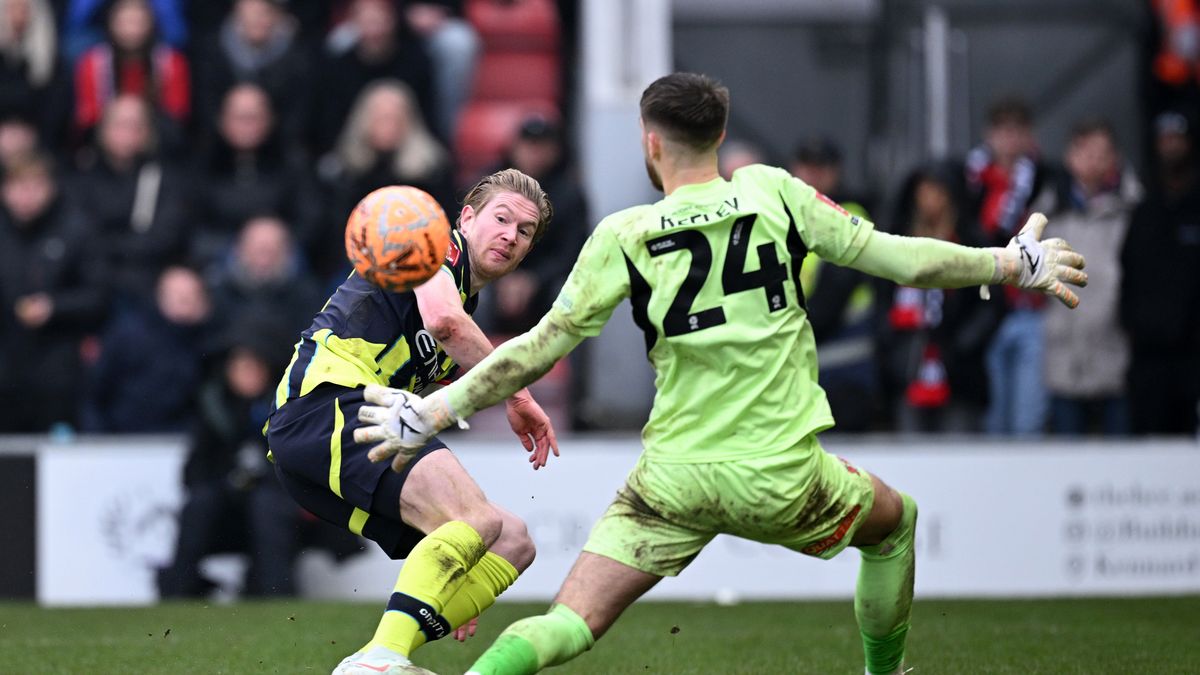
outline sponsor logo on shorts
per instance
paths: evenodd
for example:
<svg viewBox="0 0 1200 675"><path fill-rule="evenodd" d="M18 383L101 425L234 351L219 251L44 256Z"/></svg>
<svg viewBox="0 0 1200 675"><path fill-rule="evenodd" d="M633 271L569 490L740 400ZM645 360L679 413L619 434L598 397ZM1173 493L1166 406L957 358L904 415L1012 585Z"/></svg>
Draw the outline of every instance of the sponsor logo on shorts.
<svg viewBox="0 0 1200 675"><path fill-rule="evenodd" d="M853 524L861 509L861 505L856 505L842 520L833 534L826 538L801 549L801 553L809 555L818 555L830 549L839 543L845 536Z"/></svg>

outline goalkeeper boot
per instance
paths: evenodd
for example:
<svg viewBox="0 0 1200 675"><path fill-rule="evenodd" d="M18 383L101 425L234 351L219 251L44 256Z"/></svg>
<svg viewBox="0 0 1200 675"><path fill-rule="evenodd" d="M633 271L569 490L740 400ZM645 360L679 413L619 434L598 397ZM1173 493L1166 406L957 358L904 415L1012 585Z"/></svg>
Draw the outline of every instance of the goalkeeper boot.
<svg viewBox="0 0 1200 675"><path fill-rule="evenodd" d="M376 646L366 650L357 652L343 659L333 671L331 675L437 675L430 671L415 665L406 657L394 651L382 646Z"/></svg>
<svg viewBox="0 0 1200 675"><path fill-rule="evenodd" d="M901 664L898 668L887 675L905 675L915 670L915 668L904 665L906 664ZM865 671L865 675L872 675L869 670Z"/></svg>

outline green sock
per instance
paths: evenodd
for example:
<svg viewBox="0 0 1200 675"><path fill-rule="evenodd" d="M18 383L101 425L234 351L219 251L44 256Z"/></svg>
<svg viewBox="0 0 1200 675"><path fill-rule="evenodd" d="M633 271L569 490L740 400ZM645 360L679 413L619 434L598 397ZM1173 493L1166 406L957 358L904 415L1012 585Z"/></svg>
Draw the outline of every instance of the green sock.
<svg viewBox="0 0 1200 675"><path fill-rule="evenodd" d="M861 562L855 597L855 612L863 642L868 673L892 673L901 666L904 658L905 644L911 616L915 564L914 550L915 525L917 517L917 505L910 496L902 494L903 506L901 521L897 529L878 545L861 548Z"/></svg>
<svg viewBox="0 0 1200 675"><path fill-rule="evenodd" d="M509 626L468 671L468 675L528 675L539 671L544 668L564 663L590 649L594 643L594 638L585 621L576 613L564 605L555 605L544 615L523 619Z"/></svg>

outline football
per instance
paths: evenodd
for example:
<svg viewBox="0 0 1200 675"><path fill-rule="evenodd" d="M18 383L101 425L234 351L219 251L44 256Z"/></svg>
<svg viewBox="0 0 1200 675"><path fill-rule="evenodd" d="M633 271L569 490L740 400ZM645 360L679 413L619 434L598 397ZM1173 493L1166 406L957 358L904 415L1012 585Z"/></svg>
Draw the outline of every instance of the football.
<svg viewBox="0 0 1200 675"><path fill-rule="evenodd" d="M365 196L350 213L345 230L345 243L347 254L357 273L373 284L389 291L406 292L425 282L435 274L446 256L450 241L450 225L440 205L427 193L417 188L397 185L378 189Z"/></svg>

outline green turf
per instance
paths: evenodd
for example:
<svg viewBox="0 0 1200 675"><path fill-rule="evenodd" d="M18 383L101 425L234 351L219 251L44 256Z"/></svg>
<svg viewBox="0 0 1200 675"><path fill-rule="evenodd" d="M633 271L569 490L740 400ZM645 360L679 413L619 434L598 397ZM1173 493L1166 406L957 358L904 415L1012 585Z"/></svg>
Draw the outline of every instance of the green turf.
<svg viewBox="0 0 1200 675"><path fill-rule="evenodd" d="M172 673L325 673L372 635L378 608L368 605L283 601L226 605L174 604L132 609L40 609L28 604L0 603L0 673ZM1010 601L918 601L908 655L917 675L977 673L1156 673L1200 673L1200 597ZM551 672L565 674L578 673L862 673L859 642L850 603L846 602L746 603L728 608L698 603L644 603L634 606L590 653ZM543 611L544 605L500 604L486 614L478 636L464 646L447 640L418 651L417 662L441 673L461 673L505 625L519 617Z"/></svg>

